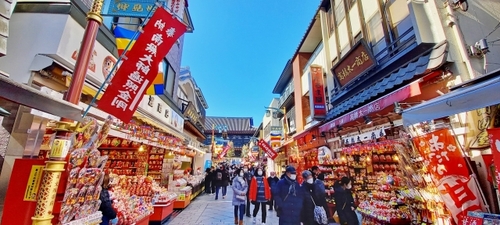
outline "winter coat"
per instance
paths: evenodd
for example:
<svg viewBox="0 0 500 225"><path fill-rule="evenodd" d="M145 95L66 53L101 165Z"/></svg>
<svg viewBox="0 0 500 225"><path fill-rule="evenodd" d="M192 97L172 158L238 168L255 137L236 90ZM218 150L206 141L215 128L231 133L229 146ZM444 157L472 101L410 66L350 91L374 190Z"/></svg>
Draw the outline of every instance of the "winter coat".
<svg viewBox="0 0 500 225"><path fill-rule="evenodd" d="M286 177L277 182L276 188L273 189L273 196L280 215L279 220L279 225L300 225L301 221L301 213L303 205L304 199L304 192L302 187L295 181L290 180L288 177ZM293 188L289 187L293 185L295 188L295 193L293 192Z"/></svg>
<svg viewBox="0 0 500 225"><path fill-rule="evenodd" d="M100 206L99 211L101 211L103 216L102 219L101 225L108 225L110 220L114 219L117 215L115 211L112 206L112 202L110 198L110 196L108 190L103 188L101 191L100 196L101 203Z"/></svg>
<svg viewBox="0 0 500 225"><path fill-rule="evenodd" d="M280 179L276 177L268 177L267 179L269 184L271 188L271 189L275 187L277 183Z"/></svg>
<svg viewBox="0 0 500 225"><path fill-rule="evenodd" d="M218 169L214 172L213 177L213 182L215 185L216 186L228 186L229 184L229 175L227 171L227 170ZM219 172L222 173L222 180L217 180L217 175Z"/></svg>
<svg viewBox="0 0 500 225"><path fill-rule="evenodd" d="M237 195L245 194L245 198L248 191L248 185L244 178L238 176L234 178L232 187L233 191L232 205L235 206L243 205L246 204L246 200L241 200L236 198Z"/></svg>
<svg viewBox="0 0 500 225"><path fill-rule="evenodd" d="M341 222L341 224L353 225L357 225L359 224L358 219L356 213L352 209L352 208L356 208L352 194L351 190L347 189L343 189L343 188L337 185L335 188L334 197L336 205L336 210L338 215Z"/></svg>
<svg viewBox="0 0 500 225"><path fill-rule="evenodd" d="M325 187L321 180L315 180L312 185L305 182L302 185L304 192L304 201L303 208L301 214L303 225L319 225L314 219L314 212L315 204L318 206L323 206L328 215L329 212L326 200L326 196ZM314 198L314 203L313 201Z"/></svg>
<svg viewBox="0 0 500 225"><path fill-rule="evenodd" d="M249 199L252 201L256 201L257 199L257 181L255 175L252 179L252 180L250 183L249 195ZM266 178L264 177L263 176L264 189L265 197L266 201L269 201L271 198L271 190Z"/></svg>

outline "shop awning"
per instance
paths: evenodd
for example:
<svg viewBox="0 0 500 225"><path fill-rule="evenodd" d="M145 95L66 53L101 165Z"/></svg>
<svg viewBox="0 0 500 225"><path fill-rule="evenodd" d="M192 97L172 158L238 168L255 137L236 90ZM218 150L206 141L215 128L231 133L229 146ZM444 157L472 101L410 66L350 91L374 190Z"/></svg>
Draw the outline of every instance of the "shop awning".
<svg viewBox="0 0 500 225"><path fill-rule="evenodd" d="M312 125L304 130L294 135L293 138L294 140L298 140L304 137L308 134L310 133L308 132L316 128L317 128L320 123L319 121L314 121L310 123L312 124Z"/></svg>
<svg viewBox="0 0 500 225"><path fill-rule="evenodd" d="M359 93L335 106L328 112L326 120L329 120L335 118L352 109L374 98L411 80L416 76L425 74L440 67L445 62L447 50L447 43L442 43L434 48L433 50L426 54L419 57L405 66L387 76L383 79L368 87Z"/></svg>
<svg viewBox="0 0 500 225"><path fill-rule="evenodd" d="M483 76L460 85L461 87L446 94L410 108L403 111L403 124L407 126L421 122L465 112L500 103L500 69Z"/></svg>
<svg viewBox="0 0 500 225"><path fill-rule="evenodd" d="M50 114L69 119L76 121L81 121L83 108L63 100L58 99L52 96L42 92L32 87L23 84L17 83L10 79L4 76L0 76L0 97L19 104L45 112Z"/></svg>
<svg viewBox="0 0 500 225"><path fill-rule="evenodd" d="M334 128L338 125L342 125L355 120L371 113L374 113L382 110L390 106L395 102L399 102L411 97L419 95L421 93L419 84L418 82L414 82L410 84L376 100L365 105L364 106L351 111L351 112L333 120L319 127L319 132L325 132L330 130Z"/></svg>
<svg viewBox="0 0 500 225"><path fill-rule="evenodd" d="M155 127L162 130L162 131L177 137L183 140L185 139L185 136L181 133L170 128L165 124L156 120L148 118L149 117L139 112L135 112L134 115L134 117L147 124Z"/></svg>

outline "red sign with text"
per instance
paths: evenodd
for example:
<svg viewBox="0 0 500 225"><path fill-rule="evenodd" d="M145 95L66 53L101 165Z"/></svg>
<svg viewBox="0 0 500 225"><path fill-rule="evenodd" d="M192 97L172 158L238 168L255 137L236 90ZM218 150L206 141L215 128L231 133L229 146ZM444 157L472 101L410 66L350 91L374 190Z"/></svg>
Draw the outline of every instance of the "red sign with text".
<svg viewBox="0 0 500 225"><path fill-rule="evenodd" d="M463 220L468 211L477 211L481 210L481 205L475 178L469 176L470 174L467 164L462 154L462 152L450 130L442 129L414 138L413 141L420 153L424 158L424 162L446 206L452 215L456 224Z"/></svg>
<svg viewBox="0 0 500 225"><path fill-rule="evenodd" d="M218 158L221 159L225 156L230 148L230 147L231 146L227 145L225 146L224 146L221 152L222 153L220 153Z"/></svg>
<svg viewBox="0 0 500 225"><path fill-rule="evenodd" d="M492 175L496 182L496 184L500 184L500 128L494 128L492 129L487 129L488 133L491 151L492 151L493 158L493 162L495 167L495 174L492 174Z"/></svg>
<svg viewBox="0 0 500 225"><path fill-rule="evenodd" d="M277 152L272 149L272 148L267 142L262 139L261 138L258 142L258 146L263 149L263 150L267 155L267 157L271 158L273 160L278 156Z"/></svg>
<svg viewBox="0 0 500 225"><path fill-rule="evenodd" d="M128 51L127 56L114 76L99 102L97 107L102 110L115 116L124 122L129 122L139 105L145 92L156 77L158 73L158 64L162 61L178 38L186 32L186 25L181 22L163 8L159 6L144 28L142 33L138 38L130 51Z"/></svg>
<svg viewBox="0 0 500 225"><path fill-rule="evenodd" d="M310 67L311 77L311 92L310 97L311 95L311 101L313 109L313 113L314 118L323 118L326 116L327 110L326 112L325 94L323 78L323 70L321 66L316 66L314 65Z"/></svg>

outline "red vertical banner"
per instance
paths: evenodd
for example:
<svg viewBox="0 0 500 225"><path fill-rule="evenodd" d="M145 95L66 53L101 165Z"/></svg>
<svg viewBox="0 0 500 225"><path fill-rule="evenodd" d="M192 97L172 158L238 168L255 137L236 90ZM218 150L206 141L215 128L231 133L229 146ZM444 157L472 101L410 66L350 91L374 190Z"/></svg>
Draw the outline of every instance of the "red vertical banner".
<svg viewBox="0 0 500 225"><path fill-rule="evenodd" d="M311 79L311 85L310 92L311 100L311 104L313 108L314 118L324 118L326 115L326 107L325 94L323 78L323 70L321 66L313 65L310 67Z"/></svg>
<svg viewBox="0 0 500 225"><path fill-rule="evenodd" d="M419 150L425 161L424 161L428 171L431 175L446 206L450 212L456 224L461 224L468 211L480 211L481 207L479 191L475 179L470 177L470 173L466 162L458 145L453 135L446 129L441 129L413 139L415 145Z"/></svg>
<svg viewBox="0 0 500 225"><path fill-rule="evenodd" d="M489 129L487 130L489 139L490 147L492 151L493 158L493 162L495 169L495 173L491 176L495 179L496 183L496 184L500 184L500 128L492 128L494 129Z"/></svg>
<svg viewBox="0 0 500 225"><path fill-rule="evenodd" d="M180 36L186 32L186 25L181 22L170 13L163 8L159 6L144 28L142 33L138 38L114 76L98 103L98 108L106 112L115 116L124 122L129 122L146 91L158 74L158 65L163 59Z"/></svg>

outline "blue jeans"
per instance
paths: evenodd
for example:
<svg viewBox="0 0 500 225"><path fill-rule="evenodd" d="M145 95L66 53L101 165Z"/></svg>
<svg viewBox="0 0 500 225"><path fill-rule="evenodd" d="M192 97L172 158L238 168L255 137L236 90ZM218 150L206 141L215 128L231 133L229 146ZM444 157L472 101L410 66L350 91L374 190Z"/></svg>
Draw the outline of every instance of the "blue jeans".
<svg viewBox="0 0 500 225"><path fill-rule="evenodd" d="M226 196L227 190L227 186L216 186L216 194L215 198L216 200L218 199L219 191L222 187L222 196Z"/></svg>
<svg viewBox="0 0 500 225"><path fill-rule="evenodd" d="M238 206L234 206L234 218L238 218L240 219L238 220L243 220L243 217L245 213L245 204L242 204ZM239 218L238 216L238 210L239 212Z"/></svg>

